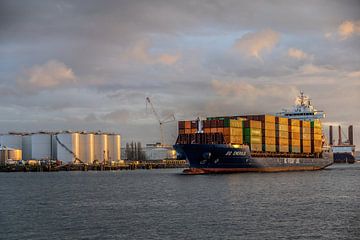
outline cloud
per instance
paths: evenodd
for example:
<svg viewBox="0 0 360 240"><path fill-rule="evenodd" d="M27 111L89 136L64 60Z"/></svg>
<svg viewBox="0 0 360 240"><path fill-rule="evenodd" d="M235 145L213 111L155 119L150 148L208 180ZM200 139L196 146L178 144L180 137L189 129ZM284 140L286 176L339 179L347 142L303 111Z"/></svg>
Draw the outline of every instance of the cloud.
<svg viewBox="0 0 360 240"><path fill-rule="evenodd" d="M133 61L140 62L146 64L157 64L172 65L176 63L180 59L181 55L178 53L172 55L172 54L165 53L159 54L154 54L150 52L151 48L151 43L149 40L145 39L143 40L137 41L134 45L127 49L126 50L122 56L122 58L128 61Z"/></svg>
<svg viewBox="0 0 360 240"><path fill-rule="evenodd" d="M262 60L262 55L266 52L271 52L272 50L279 41L280 39L280 34L270 29L263 30L263 31L248 33L246 34L239 39L237 39L234 45L234 48L241 53L247 55L245 56L253 57L258 58L256 59Z"/></svg>
<svg viewBox="0 0 360 240"><path fill-rule="evenodd" d="M341 24L338 28L338 33L342 40L344 40L350 37L354 34L359 34L360 32L360 21L355 22L349 21L345 21L341 23Z"/></svg>
<svg viewBox="0 0 360 240"><path fill-rule="evenodd" d="M295 86L293 86L282 84L281 85L275 84L252 84L248 82L244 81L229 81L213 80L211 84L213 89L217 95L224 97L239 97L247 101L250 99L255 99L259 97L275 97L282 98L290 96L295 96L299 92Z"/></svg>
<svg viewBox="0 0 360 240"><path fill-rule="evenodd" d="M294 58L298 60L302 60L311 58L311 56L303 51L299 49L294 48L290 48L287 53L289 57Z"/></svg>
<svg viewBox="0 0 360 240"><path fill-rule="evenodd" d="M354 36L355 35L359 35L360 33L360 20L354 21L347 20L345 21L344 21L338 26L336 31L326 33L325 36L328 39L335 39L342 40L340 41L346 40Z"/></svg>
<svg viewBox="0 0 360 240"><path fill-rule="evenodd" d="M22 90L35 93L44 90L54 89L59 88L73 84L76 82L76 77L72 69L68 67L63 63L59 61L55 60L49 60L48 62L42 65L36 65L28 69L25 69L23 73L18 76L16 82L18 87Z"/></svg>

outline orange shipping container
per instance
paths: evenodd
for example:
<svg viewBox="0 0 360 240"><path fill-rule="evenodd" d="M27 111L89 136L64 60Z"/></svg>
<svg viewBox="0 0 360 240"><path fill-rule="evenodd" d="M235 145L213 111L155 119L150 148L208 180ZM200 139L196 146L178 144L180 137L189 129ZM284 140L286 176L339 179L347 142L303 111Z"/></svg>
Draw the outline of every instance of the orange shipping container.
<svg viewBox="0 0 360 240"><path fill-rule="evenodd" d="M191 121L185 121L185 129L191 129Z"/></svg>

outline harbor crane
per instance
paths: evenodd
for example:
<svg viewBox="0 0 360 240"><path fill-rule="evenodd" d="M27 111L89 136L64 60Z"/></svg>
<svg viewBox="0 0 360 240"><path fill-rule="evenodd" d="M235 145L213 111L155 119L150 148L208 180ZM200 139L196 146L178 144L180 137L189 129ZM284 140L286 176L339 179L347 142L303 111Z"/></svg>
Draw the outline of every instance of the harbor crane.
<svg viewBox="0 0 360 240"><path fill-rule="evenodd" d="M161 146L164 146L164 134L163 125L167 123L169 123L175 121L175 117L174 114L171 114L162 119L155 109L149 97L146 97L146 109L149 103L150 106L152 111L152 112L155 116L159 124L160 132L160 142Z"/></svg>

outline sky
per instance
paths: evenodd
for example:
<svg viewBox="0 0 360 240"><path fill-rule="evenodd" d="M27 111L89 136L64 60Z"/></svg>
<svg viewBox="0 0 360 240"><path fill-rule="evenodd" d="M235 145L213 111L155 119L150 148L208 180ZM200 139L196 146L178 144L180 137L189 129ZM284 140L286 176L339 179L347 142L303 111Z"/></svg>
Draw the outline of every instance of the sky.
<svg viewBox="0 0 360 240"><path fill-rule="evenodd" d="M146 106L146 96L150 98L161 118L165 119L172 114L179 120L210 116L248 114L275 113L292 106L300 90L310 96L315 107L326 112L325 126L342 124L344 129L350 124L355 126L355 144L360 144L360 2L355 0L331 1L277 1L202 0L192 1L152 0L120 1L76 1L36 1L0 0L0 132L17 131L62 130L110 131L122 134L122 142L139 141L145 144L161 140L157 119ZM177 135L177 122L172 122L164 125L166 143L173 144Z"/></svg>

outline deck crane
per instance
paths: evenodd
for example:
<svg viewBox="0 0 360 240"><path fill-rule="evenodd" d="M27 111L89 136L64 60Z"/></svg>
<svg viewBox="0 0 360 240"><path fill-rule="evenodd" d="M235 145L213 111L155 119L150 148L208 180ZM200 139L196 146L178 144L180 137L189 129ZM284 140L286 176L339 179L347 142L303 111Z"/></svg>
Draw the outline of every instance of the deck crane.
<svg viewBox="0 0 360 240"><path fill-rule="evenodd" d="M157 120L159 124L160 132L161 143L160 141L161 146L164 146L164 135L163 124L164 124L175 121L175 117L174 114L171 114L163 119L161 119L159 115L156 111L149 97L146 97L146 108L148 104L150 105L151 109Z"/></svg>

